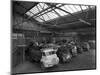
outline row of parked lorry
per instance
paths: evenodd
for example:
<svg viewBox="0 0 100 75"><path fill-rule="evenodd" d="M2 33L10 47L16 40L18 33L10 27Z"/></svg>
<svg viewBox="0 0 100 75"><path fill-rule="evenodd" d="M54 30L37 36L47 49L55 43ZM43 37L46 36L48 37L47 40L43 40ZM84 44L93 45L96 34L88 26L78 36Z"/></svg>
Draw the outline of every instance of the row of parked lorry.
<svg viewBox="0 0 100 75"><path fill-rule="evenodd" d="M89 46L87 42L84 42L83 44L83 42L80 44L73 41L69 42L70 43L66 42L68 43L58 44L53 43L43 44L39 45L32 42L31 41L30 45L28 45L26 49L26 53L25 53L28 60L32 62L37 62L41 64L41 68L44 69L49 67L53 67L54 65L58 65L60 63L64 63L71 62L69 61L73 58L71 57L76 57L78 54L83 52L84 51L88 51L89 50Z"/></svg>

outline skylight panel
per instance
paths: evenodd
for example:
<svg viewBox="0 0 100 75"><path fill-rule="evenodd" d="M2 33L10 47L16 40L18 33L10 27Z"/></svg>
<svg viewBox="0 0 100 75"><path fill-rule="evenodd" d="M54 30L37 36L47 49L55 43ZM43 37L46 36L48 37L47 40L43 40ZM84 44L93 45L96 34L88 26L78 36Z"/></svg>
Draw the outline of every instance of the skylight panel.
<svg viewBox="0 0 100 75"><path fill-rule="evenodd" d="M41 16L40 17L44 16L42 17L46 20L44 21L50 20L46 14L45 14Z"/></svg>
<svg viewBox="0 0 100 75"><path fill-rule="evenodd" d="M69 7L72 11L73 9L73 12L76 12L77 11L73 5L69 5Z"/></svg>
<svg viewBox="0 0 100 75"><path fill-rule="evenodd" d="M81 11L81 9L79 5L66 5L62 7L61 8L71 13L75 13L76 12ZM85 6L81 6L83 10L87 9L87 7Z"/></svg>
<svg viewBox="0 0 100 75"><path fill-rule="evenodd" d="M74 5L74 6L77 11L81 11L81 9L79 5Z"/></svg>
<svg viewBox="0 0 100 75"><path fill-rule="evenodd" d="M36 14L43 10L44 8L45 10L48 6L44 3L41 3L37 4L37 6L33 7L30 11L35 14ZM30 12L25 13L30 16L29 13ZM31 13L31 15L32 15L32 14Z"/></svg>
<svg viewBox="0 0 100 75"><path fill-rule="evenodd" d="M72 11L68 6L69 5L65 5L64 7L66 10L67 11L71 13L73 13L73 9Z"/></svg>
<svg viewBox="0 0 100 75"><path fill-rule="evenodd" d="M47 14L50 18L51 19L57 18L58 16L55 12L51 11L53 12L48 12Z"/></svg>
<svg viewBox="0 0 100 75"><path fill-rule="evenodd" d="M34 17L42 16L41 15L43 14L44 16L44 12L45 13L51 10L52 9L49 9L41 13Z"/></svg>
<svg viewBox="0 0 100 75"><path fill-rule="evenodd" d="M79 5L75 5L73 6L77 9L75 10L81 11L81 9Z"/></svg>
<svg viewBox="0 0 100 75"><path fill-rule="evenodd" d="M35 14L39 12L39 9L38 11L37 6L36 6L29 11L33 12Z"/></svg>
<svg viewBox="0 0 100 75"><path fill-rule="evenodd" d="M29 16L30 17L34 15L30 12L28 12L25 14Z"/></svg>
<svg viewBox="0 0 100 75"><path fill-rule="evenodd" d="M62 16L66 15L68 14L62 11L63 10L56 9L54 10L57 12ZM63 7L61 8L63 9ZM64 8L64 10L65 10L65 9Z"/></svg>
<svg viewBox="0 0 100 75"><path fill-rule="evenodd" d="M86 6L81 6L83 10L87 9Z"/></svg>
<svg viewBox="0 0 100 75"><path fill-rule="evenodd" d="M80 5L63 5L63 6L61 6L62 4L58 4L56 6L60 8L63 9L63 10L60 10L60 9L50 8L42 12L41 11L49 7L47 4L44 3L40 3L38 4L30 10L25 14L28 15L29 17L35 16L33 18L36 19L37 21L39 21L39 22L45 22L45 21L51 20L60 17L60 16L65 16L65 15L68 15L68 13L64 12L63 10L64 10L70 13L75 13L75 12L81 11L81 8L82 8L82 10L88 9L89 8L87 5L84 5L84 6L81 5L81 7L80 7ZM94 8L95 6L90 6L90 8ZM39 13L40 11L41 13ZM61 6L61 7L60 7ZM38 13L38 14L37 13Z"/></svg>
<svg viewBox="0 0 100 75"><path fill-rule="evenodd" d="M39 11L39 12L43 10L41 6L40 5L39 3L37 6L37 8Z"/></svg>
<svg viewBox="0 0 100 75"><path fill-rule="evenodd" d="M40 22L45 22L38 17L36 18L35 19Z"/></svg>
<svg viewBox="0 0 100 75"><path fill-rule="evenodd" d="M54 18L52 17L52 13L50 12L49 12L47 14L50 19Z"/></svg>
<svg viewBox="0 0 100 75"><path fill-rule="evenodd" d="M40 8L46 9L48 6L44 3L40 3L38 4L42 7Z"/></svg>
<svg viewBox="0 0 100 75"><path fill-rule="evenodd" d="M45 20L46 21L57 18L58 16L54 11L50 11L52 12L49 12L43 15L39 16L41 18Z"/></svg>
<svg viewBox="0 0 100 75"><path fill-rule="evenodd" d="M45 21L43 16L39 16L39 18Z"/></svg>

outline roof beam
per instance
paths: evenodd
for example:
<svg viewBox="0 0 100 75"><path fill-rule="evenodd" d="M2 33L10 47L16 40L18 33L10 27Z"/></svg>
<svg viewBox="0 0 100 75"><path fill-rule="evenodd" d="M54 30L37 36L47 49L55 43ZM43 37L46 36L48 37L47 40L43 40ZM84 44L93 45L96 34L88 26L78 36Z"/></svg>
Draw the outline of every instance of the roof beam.
<svg viewBox="0 0 100 75"><path fill-rule="evenodd" d="M55 13L56 14L61 18L61 16L57 11L56 12L54 8L53 10ZM57 19L55 24L56 25L58 20ZM46 5L50 6L52 5L48 4Z"/></svg>
<svg viewBox="0 0 100 75"><path fill-rule="evenodd" d="M68 4L67 7L69 7L73 12L75 11L71 8L73 7L70 7Z"/></svg>
<svg viewBox="0 0 100 75"><path fill-rule="evenodd" d="M24 6L17 2L17 5L19 5L25 9L28 9L24 7ZM34 16L35 14L29 10L29 12L33 14ZM39 17L41 20L45 21L45 20ZM30 19L30 18L31 17L27 18Z"/></svg>
<svg viewBox="0 0 100 75"><path fill-rule="evenodd" d="M49 9L49 8L53 8L51 7L49 7L45 9L32 16L33 17Z"/></svg>
<svg viewBox="0 0 100 75"><path fill-rule="evenodd" d="M35 3L33 6L26 10L26 12L24 14L30 10L38 4L39 3Z"/></svg>
<svg viewBox="0 0 100 75"><path fill-rule="evenodd" d="M40 12L40 8L39 10L38 6L36 6L39 12ZM45 21L44 17L42 15L43 20Z"/></svg>
<svg viewBox="0 0 100 75"><path fill-rule="evenodd" d="M43 7L43 9L41 5L40 6L43 11L44 9L45 3ZM49 19L51 18L46 14ZM41 16L43 16L42 14Z"/></svg>
<svg viewBox="0 0 100 75"><path fill-rule="evenodd" d="M83 10L81 5L79 5L82 12L82 16L84 16L84 10Z"/></svg>
<svg viewBox="0 0 100 75"><path fill-rule="evenodd" d="M51 8L51 10L48 10L48 11L36 16L35 17L35 18L45 14L49 12L50 12L56 8L53 8L55 7ZM63 5L58 6L61 7L65 5Z"/></svg>
<svg viewBox="0 0 100 75"><path fill-rule="evenodd" d="M53 10L60 18L61 16L57 11L56 12L54 8ZM49 3L48 6L51 6Z"/></svg>
<svg viewBox="0 0 100 75"><path fill-rule="evenodd" d="M69 23L65 24L61 24L57 26L59 27L60 26L71 25L75 24L80 23L80 21L76 21L74 22ZM91 21L96 21L96 19L88 19Z"/></svg>
<svg viewBox="0 0 100 75"><path fill-rule="evenodd" d="M54 6L54 7L63 11L69 14L75 18L76 18L80 21L88 25L90 25L92 24L88 22L77 16L72 14L69 12L61 8Z"/></svg>
<svg viewBox="0 0 100 75"><path fill-rule="evenodd" d="M84 12L81 5L79 5L81 9L82 13Z"/></svg>
<svg viewBox="0 0 100 75"><path fill-rule="evenodd" d="M51 20L50 16L46 14L49 19ZM40 6L42 9L43 11L44 9L44 7L42 8L41 4ZM41 16L43 16L42 14ZM45 22L46 22L46 21L45 20Z"/></svg>
<svg viewBox="0 0 100 75"><path fill-rule="evenodd" d="M27 12L27 8L20 4L21 3L16 2L16 4L20 6L25 9L26 9ZM34 5L30 8L30 9L34 7ZM24 15L26 12L23 14Z"/></svg>
<svg viewBox="0 0 100 75"><path fill-rule="evenodd" d="M88 6L88 12L86 14L86 19L89 19L89 15L91 14L89 14L91 10L90 6Z"/></svg>
<svg viewBox="0 0 100 75"><path fill-rule="evenodd" d="M74 4L73 7L78 11L79 11L75 6Z"/></svg>

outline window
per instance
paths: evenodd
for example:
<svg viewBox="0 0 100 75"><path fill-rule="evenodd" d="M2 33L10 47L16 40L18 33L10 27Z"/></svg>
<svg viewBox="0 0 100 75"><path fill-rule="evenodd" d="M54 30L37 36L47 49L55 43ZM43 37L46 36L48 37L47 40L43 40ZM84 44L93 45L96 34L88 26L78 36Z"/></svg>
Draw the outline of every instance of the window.
<svg viewBox="0 0 100 75"><path fill-rule="evenodd" d="M13 33L12 35L12 39L15 39L24 38L24 34L17 33Z"/></svg>

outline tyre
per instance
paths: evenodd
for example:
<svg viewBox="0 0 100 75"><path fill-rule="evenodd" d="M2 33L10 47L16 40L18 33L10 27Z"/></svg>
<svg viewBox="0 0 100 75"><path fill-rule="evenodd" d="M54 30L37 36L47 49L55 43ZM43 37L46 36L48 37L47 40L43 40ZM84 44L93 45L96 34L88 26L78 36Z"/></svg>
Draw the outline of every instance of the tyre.
<svg viewBox="0 0 100 75"><path fill-rule="evenodd" d="M77 47L77 53L82 53L83 51L83 49L79 47Z"/></svg>
<svg viewBox="0 0 100 75"><path fill-rule="evenodd" d="M63 63L67 63L71 61L71 58L72 56L69 52L68 54L64 54L62 57L62 61Z"/></svg>

